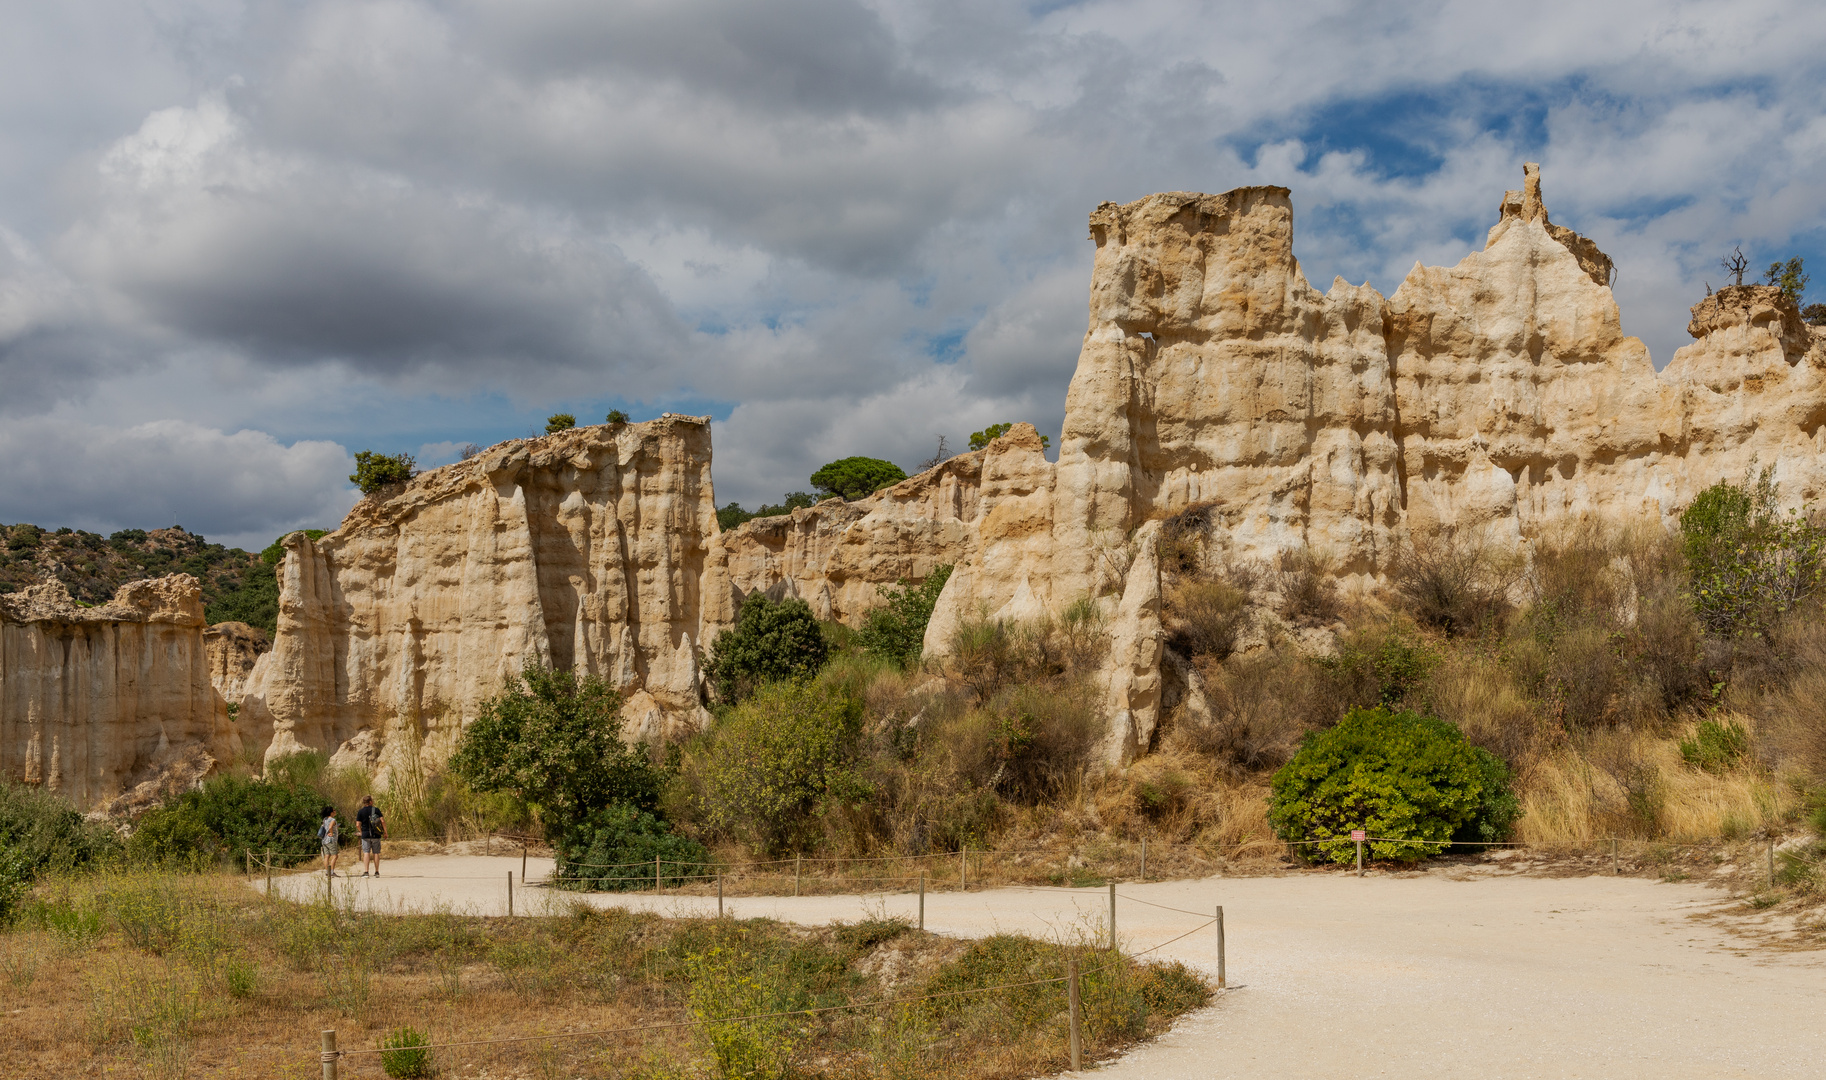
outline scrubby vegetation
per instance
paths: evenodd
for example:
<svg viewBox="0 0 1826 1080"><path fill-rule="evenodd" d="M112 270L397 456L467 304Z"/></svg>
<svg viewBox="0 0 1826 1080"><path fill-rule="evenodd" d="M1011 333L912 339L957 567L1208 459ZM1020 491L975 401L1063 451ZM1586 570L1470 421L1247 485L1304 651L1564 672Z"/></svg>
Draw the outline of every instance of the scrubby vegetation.
<svg viewBox="0 0 1826 1080"><path fill-rule="evenodd" d="M230 876L110 871L43 879L0 940L8 1023L7 1076L317 1075L316 1031L335 1027L342 1049L393 1052L343 1060L344 1074L550 1076L628 1080L880 1076L996 1077L1054 1072L1065 1064L1064 987L1058 982L895 1005L738 1021L753 1014L904 999L1062 976L1073 952L1083 968L1086 1057L1094 1061L1152 1034L1209 997L1205 983L1178 964L1144 964L1103 950L1077 935L1049 942L1003 934L969 946L885 917L806 930L764 920L667 917L571 906L563 894L549 894L548 911L510 920L447 913L401 914L356 910L353 891L313 903L269 902ZM637 1035L446 1047L437 1044L602 1029L651 1029Z"/></svg>
<svg viewBox="0 0 1826 1080"><path fill-rule="evenodd" d="M721 702L738 702L767 682L805 679L817 673L826 661L829 649L824 636L807 603L794 597L776 602L756 591L743 601L734 626L714 639L705 669Z"/></svg>
<svg viewBox="0 0 1826 1080"><path fill-rule="evenodd" d="M403 452L392 456L365 450L355 453L356 472L349 476L349 481L357 486L364 495L372 495L388 487L406 483L417 473L415 455Z"/></svg>

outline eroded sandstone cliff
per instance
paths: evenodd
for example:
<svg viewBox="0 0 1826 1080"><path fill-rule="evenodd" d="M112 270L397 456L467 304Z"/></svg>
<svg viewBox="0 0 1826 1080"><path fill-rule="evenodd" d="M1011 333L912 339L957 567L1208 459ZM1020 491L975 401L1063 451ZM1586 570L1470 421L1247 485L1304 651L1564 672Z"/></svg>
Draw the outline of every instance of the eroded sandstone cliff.
<svg viewBox="0 0 1826 1080"><path fill-rule="evenodd" d="M710 542L716 530L708 419L669 416L648 423L578 428L541 438L509 442L361 501L338 530L315 541L300 533L288 537L281 572L278 635L249 678L241 717L270 731L268 758L308 748L339 756L338 763L384 768L409 762L399 754L440 761L479 705L530 660L603 676L626 695L630 735L657 737L703 721L697 653Z"/></svg>
<svg viewBox="0 0 1826 1080"><path fill-rule="evenodd" d="M124 584L109 604L79 608L56 579L0 598L0 775L59 792L84 809L122 794L179 761L195 759L201 769L234 757L241 749L240 727L230 723L224 702L213 686L203 637L204 613L200 586L187 574Z"/></svg>

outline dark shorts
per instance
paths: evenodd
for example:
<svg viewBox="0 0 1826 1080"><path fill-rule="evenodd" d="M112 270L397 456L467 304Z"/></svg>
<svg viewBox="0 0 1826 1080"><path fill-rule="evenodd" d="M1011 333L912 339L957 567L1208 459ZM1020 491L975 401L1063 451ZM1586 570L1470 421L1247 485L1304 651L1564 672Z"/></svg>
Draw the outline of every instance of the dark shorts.
<svg viewBox="0 0 1826 1080"><path fill-rule="evenodd" d="M381 848L381 840L378 838L362 838L360 841L360 848L362 855L370 854L379 855Z"/></svg>

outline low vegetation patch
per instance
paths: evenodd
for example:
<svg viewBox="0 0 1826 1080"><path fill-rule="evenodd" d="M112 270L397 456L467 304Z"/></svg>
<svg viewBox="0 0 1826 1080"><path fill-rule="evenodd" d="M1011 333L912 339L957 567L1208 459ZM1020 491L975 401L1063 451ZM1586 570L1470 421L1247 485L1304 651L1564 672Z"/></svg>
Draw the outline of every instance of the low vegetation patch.
<svg viewBox="0 0 1826 1080"><path fill-rule="evenodd" d="M806 930L765 920L687 919L553 904L551 913L508 920L445 914L377 914L353 910L343 897L306 905L264 900L227 874L107 873L41 879L0 941L7 979L0 987L9 1015L8 1076L50 1078L100 1072L155 1076L316 1075L317 1031L334 1027L342 1049L378 1052L343 1060L345 1075L517 1075L656 1080L666 1078L917 1076L1002 1077L1062 1069L1067 1057L1063 983L805 1015L743 1019L757 1014L904 999L1062 976L1073 952L1084 967L1086 1056L1095 1061L1153 1034L1209 997L1203 982L1181 966L1142 963L1072 940L1049 943L1005 934L971 946L913 930L887 917ZM648 1033L446 1048L437 1044L644 1026Z"/></svg>

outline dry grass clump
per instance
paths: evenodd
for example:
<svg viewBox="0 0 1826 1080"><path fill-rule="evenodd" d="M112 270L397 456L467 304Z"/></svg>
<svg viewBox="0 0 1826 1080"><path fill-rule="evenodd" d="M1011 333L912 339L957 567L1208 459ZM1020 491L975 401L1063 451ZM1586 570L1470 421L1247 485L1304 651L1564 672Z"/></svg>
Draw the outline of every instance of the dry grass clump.
<svg viewBox="0 0 1826 1080"><path fill-rule="evenodd" d="M1142 964L1068 935L1053 943L1005 934L967 947L884 917L808 930L763 920L683 919L581 907L516 920L450 914L372 914L344 903L267 901L226 875L103 874L41 884L19 924L0 936L1 993L9 1010L7 1076L25 1078L119 1073L152 1077L316 1075L317 1032L335 1027L344 1050L374 1049L391 1033L410 1026L438 1043L622 1027L654 1029L627 1035L432 1050L435 1074L599 1078L924 1076L996 1077L1053 1071L1064 1066L1063 989L1057 983L907 1006L735 1023L729 1017L999 985L1062 974L1067 952L1086 954L1085 1032L1089 1057L1100 1059L1153 1034L1210 996L1203 982L1178 964ZM376 1057L343 1060L344 1075L380 1075ZM697 1028L654 1028L694 1017L711 1023Z"/></svg>
<svg viewBox="0 0 1826 1080"><path fill-rule="evenodd" d="M1297 626L1323 626L1334 622L1342 615L1343 605L1333 574L1334 563L1308 546L1284 551L1279 556L1275 585L1279 594L1281 615Z"/></svg>

